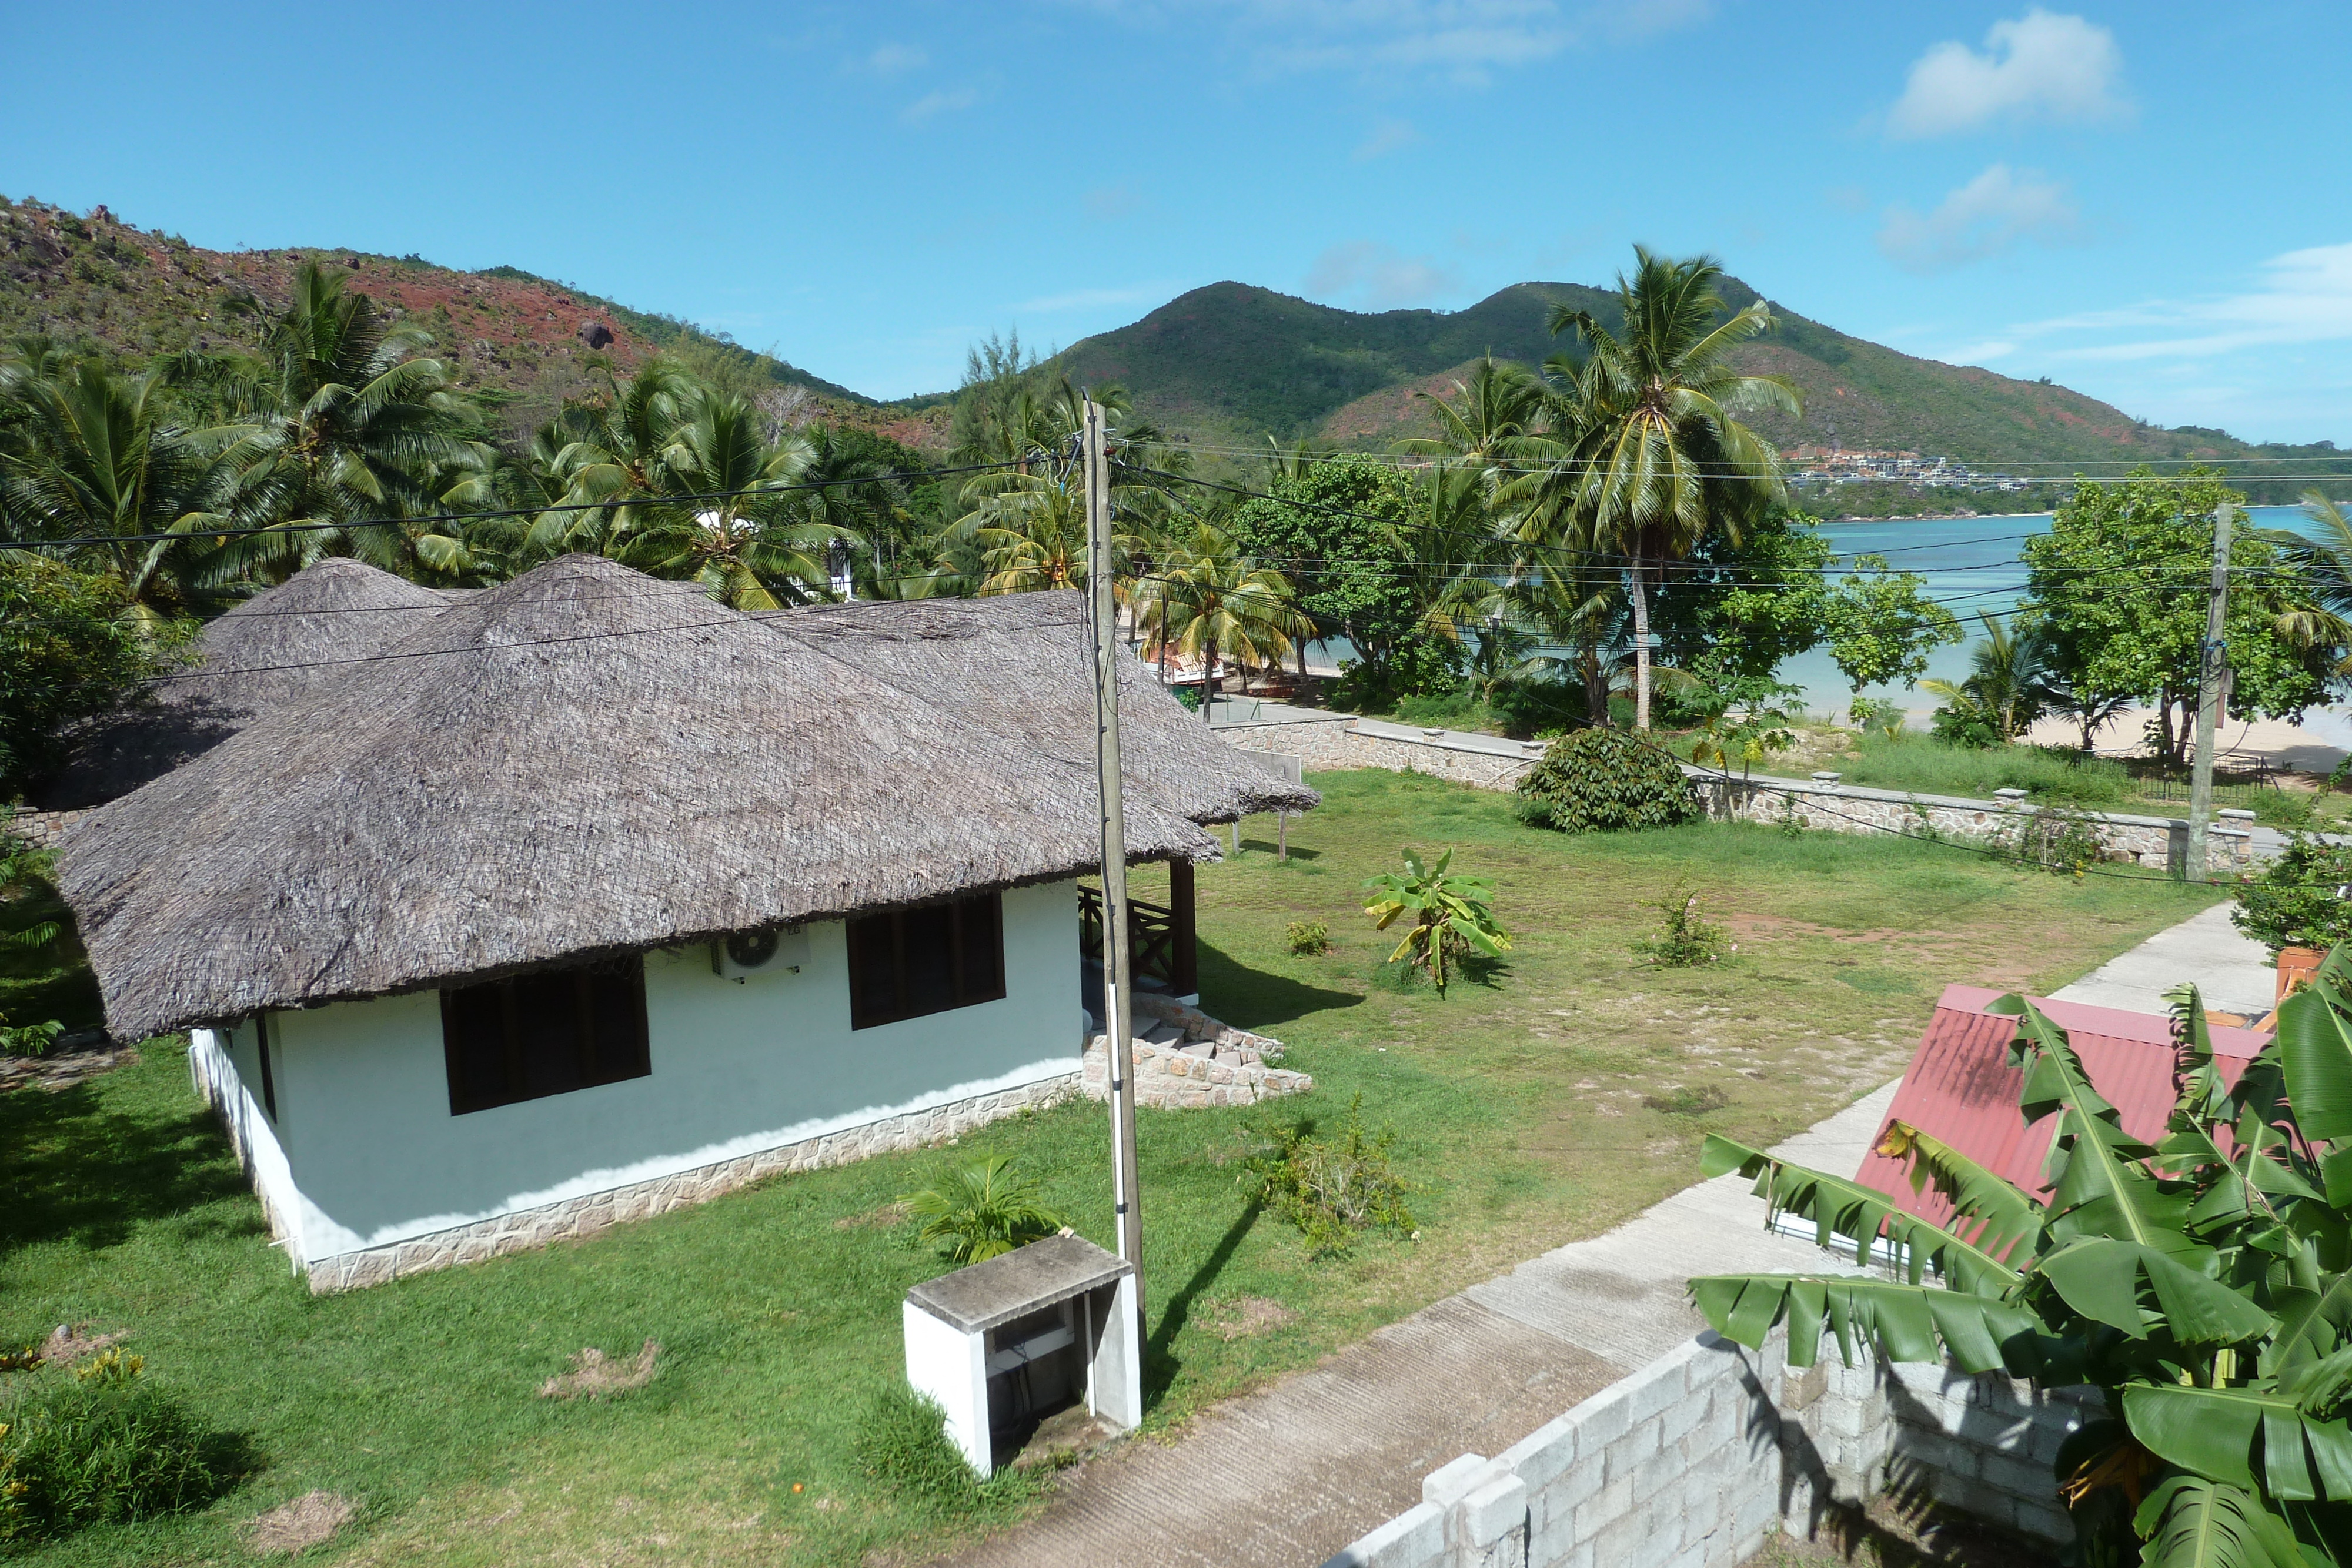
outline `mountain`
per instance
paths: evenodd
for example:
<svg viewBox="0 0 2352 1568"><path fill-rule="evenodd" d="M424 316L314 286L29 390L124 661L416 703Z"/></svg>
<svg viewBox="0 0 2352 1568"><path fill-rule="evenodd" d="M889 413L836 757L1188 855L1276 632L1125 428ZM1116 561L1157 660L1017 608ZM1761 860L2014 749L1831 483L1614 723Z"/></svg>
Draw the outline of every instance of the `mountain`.
<svg viewBox="0 0 2352 1568"><path fill-rule="evenodd" d="M648 314L508 266L465 273L410 256L395 257L341 249L208 250L118 221L103 205L82 216L35 201L0 200L0 340L37 333L131 358L257 342L265 312L283 306L298 267L307 261L348 271L351 285L426 329L457 384L502 423L523 427L594 383L604 365L624 377L656 350L682 354L704 371L744 390L776 393L801 416L871 429L912 444L938 445L945 416L883 408L869 398L672 317Z"/></svg>
<svg viewBox="0 0 2352 1568"><path fill-rule="evenodd" d="M1429 427L1423 394L1444 395L1481 353L1536 364L1573 341L1551 338L1544 324L1553 303L1588 310L1613 331L1622 324L1614 293L1567 283L1528 282L1507 287L1461 311L1399 310L1370 314L1346 311L1237 282L1196 288L1126 328L1079 340L1062 356L1074 381L1125 385L1144 414L1197 444L1262 449L1267 436L1371 449ZM2068 388L1916 358L1836 330L1775 304L1778 329L1734 352L1740 368L1785 375L1805 394L1801 418L1766 414L1753 422L1784 449L1802 444L1915 451L1992 470L2038 464L2323 455L2332 447L2254 446L2216 430L2156 427ZM1734 278L1723 289L1733 309L1760 297Z"/></svg>

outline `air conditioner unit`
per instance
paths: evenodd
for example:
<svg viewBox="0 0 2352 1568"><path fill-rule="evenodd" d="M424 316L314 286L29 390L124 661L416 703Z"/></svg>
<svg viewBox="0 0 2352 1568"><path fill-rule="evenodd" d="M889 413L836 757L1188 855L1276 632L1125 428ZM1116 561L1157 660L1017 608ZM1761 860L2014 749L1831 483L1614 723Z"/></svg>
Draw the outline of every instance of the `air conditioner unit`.
<svg viewBox="0 0 2352 1568"><path fill-rule="evenodd" d="M808 961L808 938L803 927L770 927L733 934L711 946L713 970L719 977L742 984L756 976L800 972Z"/></svg>

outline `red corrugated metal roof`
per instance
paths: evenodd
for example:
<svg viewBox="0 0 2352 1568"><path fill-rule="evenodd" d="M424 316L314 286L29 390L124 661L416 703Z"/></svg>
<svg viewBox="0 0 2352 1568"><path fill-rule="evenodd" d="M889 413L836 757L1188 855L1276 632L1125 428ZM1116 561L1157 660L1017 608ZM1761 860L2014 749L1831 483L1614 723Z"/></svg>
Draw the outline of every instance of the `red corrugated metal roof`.
<svg viewBox="0 0 2352 1568"><path fill-rule="evenodd" d="M2017 1029L2015 1017L1984 1011L2003 991L1954 984L1943 992L1887 1116L1917 1127L2039 1197L2048 1194L2042 1166L2054 1132L2055 1115L2027 1125L2017 1105L2022 1074L2008 1063L2008 1046ZM2082 1004L2032 998L2043 1014L2063 1030L2098 1092L2117 1108L2125 1131L2151 1144L2161 1135L2176 1099L2172 1078L2174 1059L2168 1018ZM1895 1197L1903 1209L1940 1225L1951 1217L1950 1206L1931 1185L1914 1194L1906 1162L1878 1154L1875 1136L1857 1175L1859 1182ZM2231 1084L2272 1036L2249 1030L2213 1025L2210 1031L2221 1076Z"/></svg>

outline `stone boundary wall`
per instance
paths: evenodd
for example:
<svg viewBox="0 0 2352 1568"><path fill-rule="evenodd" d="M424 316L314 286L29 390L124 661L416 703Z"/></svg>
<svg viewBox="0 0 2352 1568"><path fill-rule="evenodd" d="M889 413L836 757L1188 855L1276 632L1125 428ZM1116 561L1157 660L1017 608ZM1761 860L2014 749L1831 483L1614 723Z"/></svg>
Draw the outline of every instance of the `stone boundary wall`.
<svg viewBox="0 0 2352 1568"><path fill-rule="evenodd" d="M379 1248L315 1260L308 1268L310 1289L319 1295L378 1284L392 1279L593 1235L616 1224L704 1202L772 1176L843 1165L876 1155L934 1145L1020 1111L1055 1104L1079 1091L1075 1071L1014 1088L881 1120L681 1173L507 1215Z"/></svg>
<svg viewBox="0 0 2352 1568"><path fill-rule="evenodd" d="M1489 789L1509 790L1528 769L1533 759L1504 756L1445 742L1370 735L1356 730L1353 717L1218 727L1215 735L1241 749L1297 755L1307 768L1327 769L1373 768L1421 773Z"/></svg>
<svg viewBox="0 0 2352 1568"><path fill-rule="evenodd" d="M1243 1055L1227 1055L1222 1047L1217 1057L1196 1056L1168 1046L1152 1045L1139 1039L1133 1044L1136 1104L1171 1110L1254 1104L1268 1098L1312 1091L1314 1080L1306 1073L1265 1066ZM1106 1102L1108 1097L1108 1046L1105 1035L1092 1038L1082 1061L1081 1089L1089 1098Z"/></svg>
<svg viewBox="0 0 2352 1568"><path fill-rule="evenodd" d="M1718 818L1780 825L1793 817L1802 828L1840 832L1894 832L1976 841L2015 835L2019 822L2035 816L2041 808L1768 777L1727 779L1722 774L1684 765L1708 811ZM1444 740L1364 734L1350 717L1328 719L1223 727L1216 733L1239 748L1294 754L1314 769L1374 768L1421 773L1496 791L1512 790L1533 765L1533 758L1515 758ZM2185 863L2188 849L2187 821L2087 811L2111 858L2166 869ZM2210 873L2234 873L2253 863L2252 832L2217 820L2208 842Z"/></svg>
<svg viewBox="0 0 2352 1568"><path fill-rule="evenodd" d="M89 811L81 810L18 810L0 817L0 831L30 842L37 849L57 849L70 827Z"/></svg>
<svg viewBox="0 0 2352 1568"><path fill-rule="evenodd" d="M2051 1462L2058 1445L2102 1399L2093 1389L2040 1395L2003 1376L1971 1378L1935 1366L1839 1365L1834 1359L1803 1371L1788 1369L1779 1332L1757 1353L1705 1333L1531 1433L1496 1458L1465 1454L1424 1479L1422 1501L1329 1558L1325 1568L1732 1568L1759 1550L1771 1532L1811 1537L1832 1508L1865 1502L1889 1483L1916 1487L2009 1530L2050 1542L2072 1540L2072 1526L2057 1499Z"/></svg>

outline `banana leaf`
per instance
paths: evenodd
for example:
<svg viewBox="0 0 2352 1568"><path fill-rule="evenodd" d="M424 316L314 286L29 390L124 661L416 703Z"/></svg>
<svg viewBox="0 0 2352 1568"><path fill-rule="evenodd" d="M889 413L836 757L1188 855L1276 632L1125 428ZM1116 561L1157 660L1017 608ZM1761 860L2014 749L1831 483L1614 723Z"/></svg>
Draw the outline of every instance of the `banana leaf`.
<svg viewBox="0 0 2352 1568"><path fill-rule="evenodd" d="M1833 1237L1852 1240L1856 1263L1868 1263L1873 1241L1882 1234L1906 1249L1910 1282L1916 1284L1930 1267L1963 1291L1998 1295L2018 1285L2023 1277L2001 1257L1897 1208L1886 1195L1861 1184L1798 1166L1717 1134L1708 1134L1702 1154L1702 1169L1711 1177L1735 1171L1756 1179L1756 1194L1766 1198L1770 1218L1787 1211L1802 1214L1815 1224L1818 1243L1827 1249Z"/></svg>
<svg viewBox="0 0 2352 1568"><path fill-rule="evenodd" d="M2208 1388L2177 1385L2133 1384L2123 1388L2124 1416L2135 1437L2159 1458L2210 1479L2234 1486L2263 1489L2272 1499L2293 1501L2352 1500L2352 1427L2343 1420L2308 1416L2292 1394L2252 1387Z"/></svg>
<svg viewBox="0 0 2352 1568"><path fill-rule="evenodd" d="M1875 1151L1890 1157L1908 1159L1911 1186L1916 1193L1931 1180L1959 1217L1983 1222L1966 1239L2005 1263L2015 1260L2021 1246L2027 1260L2041 1249L2044 1215L2042 1206L2020 1188L1941 1141L1899 1120L1891 1122Z"/></svg>
<svg viewBox="0 0 2352 1568"><path fill-rule="evenodd" d="M2344 1009L2352 1003L2352 957L2341 946L2327 955L2312 984L2294 993L2279 1007L2277 1041L2288 1094L2300 1129L2306 1137L2326 1142L2352 1138L2352 1025Z"/></svg>
<svg viewBox="0 0 2352 1568"><path fill-rule="evenodd" d="M2067 1243L2040 1260L2035 1269L2075 1312L2140 1339L2160 1326L2182 1344L2230 1344L2248 1341L2273 1330L2277 1320L2255 1303L2193 1264L2214 1265L2217 1256L2208 1248L2179 1253L2107 1238L2087 1238Z"/></svg>
<svg viewBox="0 0 2352 1568"><path fill-rule="evenodd" d="M1724 1275L1694 1278L1689 1288L1693 1301L1717 1333L1757 1349L1777 1322L1789 1322L1788 1364L1801 1368L1814 1364L1823 1327L1835 1333L1844 1365L1854 1365L1858 1348L1867 1348L1888 1362L1933 1362L1948 1359L1970 1374L2000 1370L2028 1376L2040 1369L2035 1336L2041 1325L2032 1313L2005 1300L1937 1287L1857 1278L1789 1275Z"/></svg>
<svg viewBox="0 0 2352 1568"><path fill-rule="evenodd" d="M2135 1518L2135 1528L2147 1541L2141 1560L2144 1568L2311 1568L2290 1530L2243 1488L2218 1483L2198 1475L2169 1477L2147 1496Z"/></svg>

